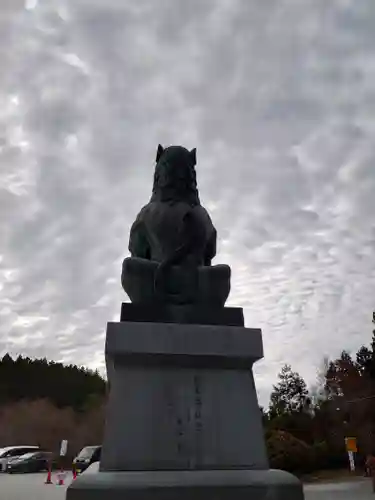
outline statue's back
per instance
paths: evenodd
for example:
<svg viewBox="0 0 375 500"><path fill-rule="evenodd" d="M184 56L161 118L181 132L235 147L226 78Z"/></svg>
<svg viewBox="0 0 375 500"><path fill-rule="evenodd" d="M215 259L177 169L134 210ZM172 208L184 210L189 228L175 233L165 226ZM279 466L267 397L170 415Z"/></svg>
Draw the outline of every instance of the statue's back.
<svg viewBox="0 0 375 500"><path fill-rule="evenodd" d="M168 259L173 258L175 252L185 246L186 250L185 254L180 261L180 265L187 259L193 259L196 265L202 265L206 262L214 257L211 250L207 252L208 248L216 238L216 232L210 217L205 209L200 204L193 207L184 202L178 202L173 204L156 202L151 202L141 211L139 230L143 231L148 243L150 251L150 259L157 262L163 262Z"/></svg>
<svg viewBox="0 0 375 500"><path fill-rule="evenodd" d="M196 158L196 150L189 151L181 146L172 146L165 149L159 145L157 153L152 196L150 201L139 213L131 229L129 244L131 257L124 260L121 279L123 287L133 302L144 303L205 304L224 305L230 290L230 267L225 265L211 266L211 262L216 253L216 230L207 211L201 206L198 193L195 168Z"/></svg>

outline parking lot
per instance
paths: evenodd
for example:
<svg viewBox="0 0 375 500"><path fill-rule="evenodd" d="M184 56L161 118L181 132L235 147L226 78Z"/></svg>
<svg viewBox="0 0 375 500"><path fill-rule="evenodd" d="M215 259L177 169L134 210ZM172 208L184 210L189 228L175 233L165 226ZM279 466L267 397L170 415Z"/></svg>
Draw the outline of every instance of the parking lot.
<svg viewBox="0 0 375 500"><path fill-rule="evenodd" d="M58 486L56 473L52 475L53 484L45 485L46 473L16 474L0 474L0 500L65 500L67 486L69 485L72 479L72 474L68 471L64 486Z"/></svg>
<svg viewBox="0 0 375 500"><path fill-rule="evenodd" d="M375 499L375 495L372 490L371 480L367 478L359 478L356 480L339 482L339 481L327 483L318 483L310 484L305 486L305 500L368 500Z"/></svg>
<svg viewBox="0 0 375 500"><path fill-rule="evenodd" d="M57 475L53 473L53 484L45 485L46 473L21 474L0 474L0 500L65 500L67 486L71 483L72 479L71 472L68 472L64 486L57 486ZM375 498L369 479L348 482L326 483L309 484L305 488L305 500L369 500Z"/></svg>

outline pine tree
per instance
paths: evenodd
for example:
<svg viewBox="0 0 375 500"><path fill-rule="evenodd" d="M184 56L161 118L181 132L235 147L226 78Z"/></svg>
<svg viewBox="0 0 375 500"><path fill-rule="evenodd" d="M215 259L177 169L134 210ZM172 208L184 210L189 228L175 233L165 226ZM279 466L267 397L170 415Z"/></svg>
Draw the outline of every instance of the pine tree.
<svg viewBox="0 0 375 500"><path fill-rule="evenodd" d="M271 394L269 411L271 417L286 414L290 414L304 411L310 404L307 387L305 382L298 372L292 371L291 366L287 364L285 364L278 376L279 380L278 384L274 386Z"/></svg>
<svg viewBox="0 0 375 500"><path fill-rule="evenodd" d="M45 359L35 359L19 356L14 360L7 353L0 361L0 405L22 400L29 400L48 399L59 408L71 407L82 412L87 405L87 401L97 396L99 400L106 395L106 383L98 373L72 365L65 366L61 363L49 362Z"/></svg>

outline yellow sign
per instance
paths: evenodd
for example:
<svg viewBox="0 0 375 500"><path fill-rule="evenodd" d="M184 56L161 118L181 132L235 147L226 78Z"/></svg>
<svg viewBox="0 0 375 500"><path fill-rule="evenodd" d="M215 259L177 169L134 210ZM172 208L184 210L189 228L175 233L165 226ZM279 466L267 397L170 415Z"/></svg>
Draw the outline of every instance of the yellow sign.
<svg viewBox="0 0 375 500"><path fill-rule="evenodd" d="M348 437L346 438L345 439L346 449L348 452L352 452L356 453L357 451L357 442L355 437Z"/></svg>

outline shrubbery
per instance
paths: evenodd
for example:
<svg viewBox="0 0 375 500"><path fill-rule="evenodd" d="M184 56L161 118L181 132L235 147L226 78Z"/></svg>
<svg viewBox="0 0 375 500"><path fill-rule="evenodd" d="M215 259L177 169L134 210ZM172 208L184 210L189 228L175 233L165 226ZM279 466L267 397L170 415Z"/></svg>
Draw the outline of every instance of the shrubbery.
<svg viewBox="0 0 375 500"><path fill-rule="evenodd" d="M297 474L303 474L319 470L345 468L348 466L348 458L344 447L336 448L328 446L326 442L319 442L311 445L287 432L282 430L275 430L266 432L266 441L268 454L271 468L280 469L288 471ZM362 457L358 456L358 461L359 467Z"/></svg>
<svg viewBox="0 0 375 500"><path fill-rule="evenodd" d="M313 447L301 440L296 438L289 433L281 430L277 430L268 433L266 441L267 449L271 468L280 469L292 472L296 472L305 473L313 470L315 460Z"/></svg>

